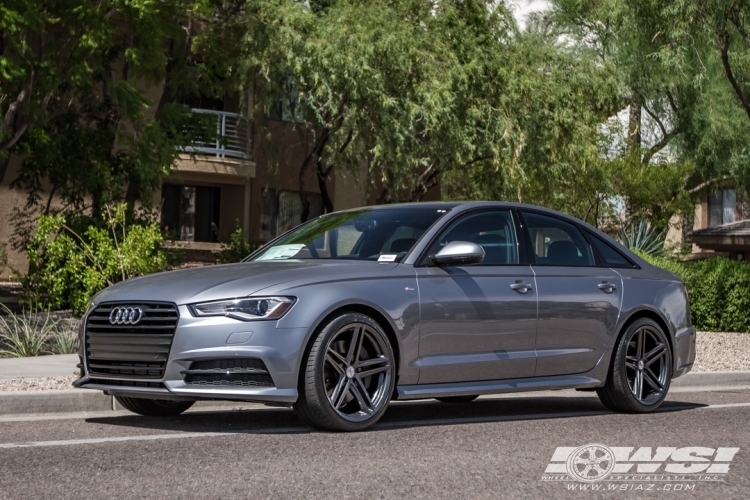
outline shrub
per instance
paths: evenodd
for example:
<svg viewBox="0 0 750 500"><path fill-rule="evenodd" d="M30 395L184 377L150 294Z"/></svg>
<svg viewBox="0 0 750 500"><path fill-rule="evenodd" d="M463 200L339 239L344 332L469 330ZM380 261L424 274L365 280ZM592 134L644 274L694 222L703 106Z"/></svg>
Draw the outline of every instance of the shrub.
<svg viewBox="0 0 750 500"><path fill-rule="evenodd" d="M688 290L693 324L700 331L723 331L750 332L750 264L721 257L717 257L690 263L682 263L669 259L651 256L641 253L640 256L652 264L677 274L684 282Z"/></svg>
<svg viewBox="0 0 750 500"><path fill-rule="evenodd" d="M47 340L56 333L58 321L51 319L49 314L41 316L32 312L25 314L17 315L12 312L4 305L0 304L0 326L0 357L21 357L38 356L45 353Z"/></svg>
<svg viewBox="0 0 750 500"><path fill-rule="evenodd" d="M213 252L216 257L216 264L234 263L239 262L247 256L259 248L264 243L260 240L252 240L248 242L244 242L244 236L243 231L238 222L235 230L226 242L222 243L222 250Z"/></svg>
<svg viewBox="0 0 750 500"><path fill-rule="evenodd" d="M23 357L38 356L46 354L71 354L77 351L78 337L75 326L75 321L55 318L49 311L41 311L37 309L28 309L19 314L14 313L6 306L0 303L0 357Z"/></svg>
<svg viewBox="0 0 750 500"><path fill-rule="evenodd" d="M23 281L24 289L21 298L24 304L40 305L49 309L59 309L70 308L77 317L84 313L92 296L105 287L135 276L166 270L169 263L162 248L163 239L157 221L126 224L126 206L122 204L112 209L106 207L103 215L104 223L103 227L91 223L81 235L69 226L64 215L42 216L37 230L27 248L29 272Z"/></svg>

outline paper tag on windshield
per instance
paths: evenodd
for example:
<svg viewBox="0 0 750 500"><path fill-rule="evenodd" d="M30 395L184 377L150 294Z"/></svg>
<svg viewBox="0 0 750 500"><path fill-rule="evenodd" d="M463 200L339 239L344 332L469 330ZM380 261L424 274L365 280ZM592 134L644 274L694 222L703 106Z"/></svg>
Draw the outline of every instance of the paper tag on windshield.
<svg viewBox="0 0 750 500"><path fill-rule="evenodd" d="M273 247L256 259L257 261L272 260L278 260L289 259L298 253L306 245L302 244L289 244L287 245L278 245Z"/></svg>
<svg viewBox="0 0 750 500"><path fill-rule="evenodd" d="M393 262L397 259L397 254L381 254L378 259L378 262Z"/></svg>

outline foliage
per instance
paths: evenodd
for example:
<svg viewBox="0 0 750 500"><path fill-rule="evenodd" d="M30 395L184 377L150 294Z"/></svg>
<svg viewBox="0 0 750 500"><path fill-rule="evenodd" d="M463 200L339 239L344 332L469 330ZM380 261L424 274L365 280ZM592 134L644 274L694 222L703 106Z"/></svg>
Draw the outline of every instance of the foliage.
<svg viewBox="0 0 750 500"><path fill-rule="evenodd" d="M0 273L4 270L7 263L8 262L7 253L4 248L0 248Z"/></svg>
<svg viewBox="0 0 750 500"><path fill-rule="evenodd" d="M641 257L653 264L676 274L684 281L689 293L692 322L697 329L703 331L719 331L750 332L750 295L746 294L750 286L750 263L718 257L691 263L683 263L673 260L641 253Z"/></svg>
<svg viewBox="0 0 750 500"><path fill-rule="evenodd" d="M162 248L162 236L157 222L126 224L126 205L122 204L110 209L107 205L103 215L105 227L90 225L81 234L72 229L63 215L41 217L39 227L27 249L29 264L29 273L24 279L23 301L41 303L46 307L54 309L70 308L79 316L85 311L93 295L107 286L134 276L161 271L167 268L167 258Z"/></svg>
<svg viewBox="0 0 750 500"><path fill-rule="evenodd" d="M728 0L553 0L550 22L599 60L611 63L617 70L622 87L623 108L627 107L625 132L610 151L610 156L628 164L636 175L628 174L619 182L619 195L625 199L628 213L635 219L648 219L663 228L672 213L689 214L690 198L729 179L741 190L750 180L750 156L746 145L750 139L750 105L745 106L741 95L750 80L750 38L745 33L750 20L750 4ZM740 86L732 84L731 72Z"/></svg>
<svg viewBox="0 0 750 500"><path fill-rule="evenodd" d="M77 332L64 320L55 319L48 310L41 310L37 308L26 309L22 313L16 314L4 305L0 303L0 357L21 357L38 356L46 354L71 354L76 352L78 346Z"/></svg>
<svg viewBox="0 0 750 500"><path fill-rule="evenodd" d="M4 305L0 303L0 353L0 357L21 357L38 356L45 353L48 340L51 336L58 335L58 321L51 319L50 314L44 314L41 318L31 310L25 314L17 315L12 312Z"/></svg>
<svg viewBox="0 0 750 500"><path fill-rule="evenodd" d="M666 229L661 230L656 227L649 224L648 221L641 221L637 223L631 223L629 228L622 228L618 234L618 238L620 242L631 250L650 255L659 255L663 253L666 236Z"/></svg>
<svg viewBox="0 0 750 500"><path fill-rule="evenodd" d="M206 29L228 9L236 9L237 2L214 2L210 0L104 0L100 2L21 0L0 4L0 183L5 175L11 154L24 158L14 185L28 191L28 205L50 214L54 194L61 197L65 208L75 212L89 207L97 217L105 204L125 198L132 208L136 200L148 203L163 174L168 173L181 148L191 140L189 116L181 102L200 91L212 96L224 91L219 64L204 64L196 53L215 39L199 33L201 22Z"/></svg>
<svg viewBox="0 0 750 500"><path fill-rule="evenodd" d="M213 252L216 257L216 263L221 264L236 263L240 261L262 246L263 242L259 240L253 240L246 242L244 236L243 230L239 225L239 221L237 221L236 229L229 237L227 241L222 243L221 250Z"/></svg>
<svg viewBox="0 0 750 500"><path fill-rule="evenodd" d="M296 2L288 0L261 0L248 3L243 21L243 64L249 77L248 88L253 94L259 113L280 100L287 103L300 128L304 128L309 153L299 165L300 195L303 205L302 222L310 215L304 184L307 172L314 169L327 211L334 209L325 182L335 169L356 169L365 162L382 189L379 202L419 200L443 173L481 163L491 163L509 151L503 136L511 129L502 100L507 100L502 68L507 63L502 44L509 41L514 21L504 4L486 0L448 0L438 3L426 0L343 0L320 2Z"/></svg>

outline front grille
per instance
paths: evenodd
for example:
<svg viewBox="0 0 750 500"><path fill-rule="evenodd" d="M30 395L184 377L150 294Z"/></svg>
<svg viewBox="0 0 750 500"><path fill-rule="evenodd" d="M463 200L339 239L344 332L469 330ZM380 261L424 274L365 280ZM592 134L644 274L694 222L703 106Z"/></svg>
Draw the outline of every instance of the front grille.
<svg viewBox="0 0 750 500"><path fill-rule="evenodd" d="M198 361L192 362L189 369L181 372L185 377L185 384L207 386L243 386L274 387L274 383L263 361L256 358L230 358Z"/></svg>
<svg viewBox="0 0 750 500"><path fill-rule="evenodd" d="M87 317L85 336L87 365L90 374L135 378L156 379L163 377L179 315L175 304L148 302L150 303L129 303L101 304ZM143 311L143 316L136 325L112 325L109 320L110 313L114 307L140 307Z"/></svg>

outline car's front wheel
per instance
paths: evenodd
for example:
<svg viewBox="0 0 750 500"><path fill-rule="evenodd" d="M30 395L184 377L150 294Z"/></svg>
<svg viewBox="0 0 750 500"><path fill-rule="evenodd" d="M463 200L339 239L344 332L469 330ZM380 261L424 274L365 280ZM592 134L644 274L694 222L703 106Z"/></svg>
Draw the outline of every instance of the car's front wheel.
<svg viewBox="0 0 750 500"><path fill-rule="evenodd" d="M174 416L182 413L191 407L195 401L179 401L159 400L114 396L119 404L131 412L146 416Z"/></svg>
<svg viewBox="0 0 750 500"><path fill-rule="evenodd" d="M659 407L666 397L672 377L672 355L669 342L665 333L658 324L647 318L641 318L632 323L623 334L616 347L606 384L596 391L604 406L614 411L630 413L645 413L653 411Z"/></svg>
<svg viewBox="0 0 750 500"><path fill-rule="evenodd" d="M357 431L366 429L379 420L387 409L395 382L395 365L393 351L390 341L380 325L370 317L357 313L345 313L335 318L317 333L307 358L302 367L299 396L294 408L302 419L315 428L338 431Z"/></svg>

